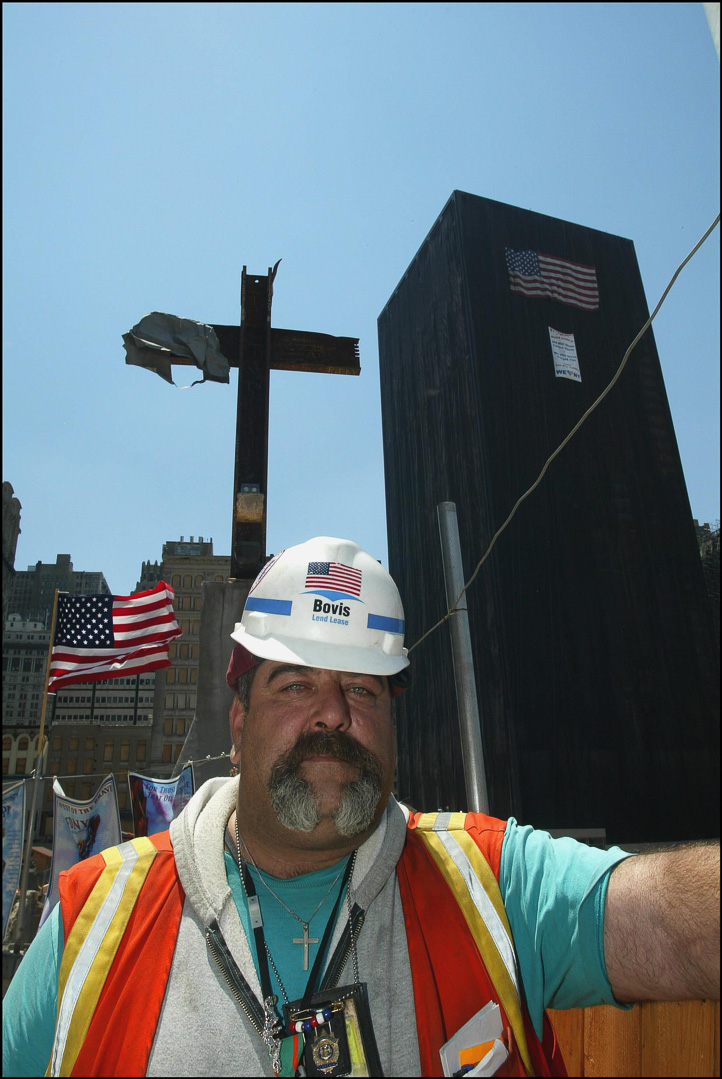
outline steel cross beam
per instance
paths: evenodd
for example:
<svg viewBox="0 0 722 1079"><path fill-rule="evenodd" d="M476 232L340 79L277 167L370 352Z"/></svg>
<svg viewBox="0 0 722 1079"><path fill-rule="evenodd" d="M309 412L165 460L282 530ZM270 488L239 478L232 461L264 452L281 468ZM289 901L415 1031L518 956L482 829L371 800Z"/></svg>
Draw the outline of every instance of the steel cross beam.
<svg viewBox="0 0 722 1079"><path fill-rule="evenodd" d="M266 559L267 463L268 457L269 375L270 369L358 375L360 371L358 339L311 332L271 328L271 315L274 279L278 267L277 263L266 275L249 275L244 265L242 273L240 326L213 325L222 351L231 366L239 368L236 431L231 554L231 577L248 579L256 576ZM195 361L171 355L170 362L190 366Z"/></svg>

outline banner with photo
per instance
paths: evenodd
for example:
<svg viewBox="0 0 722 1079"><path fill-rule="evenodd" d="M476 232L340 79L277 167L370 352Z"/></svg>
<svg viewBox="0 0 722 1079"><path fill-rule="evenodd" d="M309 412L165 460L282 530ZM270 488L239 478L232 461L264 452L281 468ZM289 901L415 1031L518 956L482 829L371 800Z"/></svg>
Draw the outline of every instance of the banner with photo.
<svg viewBox="0 0 722 1079"><path fill-rule="evenodd" d="M135 836L148 836L167 829L173 819L179 815L194 793L194 780L192 766L188 765L176 779L166 781L154 779L135 773L128 773L134 832Z"/></svg>
<svg viewBox="0 0 722 1079"><path fill-rule="evenodd" d="M2 929L4 938L13 903L20 883L24 836L25 810L25 782L21 782L3 792L2 809Z"/></svg>
<svg viewBox="0 0 722 1079"><path fill-rule="evenodd" d="M86 801L67 798L58 780L54 781L53 851L49 889L40 922L42 926L58 900L58 879L61 872L106 848L121 844L121 827L115 778L111 773L101 784L93 797Z"/></svg>

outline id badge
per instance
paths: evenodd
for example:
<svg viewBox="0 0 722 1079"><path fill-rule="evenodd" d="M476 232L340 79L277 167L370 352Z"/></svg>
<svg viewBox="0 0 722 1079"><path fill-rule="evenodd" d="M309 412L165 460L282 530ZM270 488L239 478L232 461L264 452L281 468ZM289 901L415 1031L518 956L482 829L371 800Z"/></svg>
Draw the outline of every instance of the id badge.
<svg viewBox="0 0 722 1079"><path fill-rule="evenodd" d="M310 1077L325 1077L347 1076L358 1077L383 1076L369 1009L366 983L357 983L313 995L305 1000L297 1000L283 1005L284 1028L289 1032L302 1033L305 1040L303 1063L306 1075Z"/></svg>

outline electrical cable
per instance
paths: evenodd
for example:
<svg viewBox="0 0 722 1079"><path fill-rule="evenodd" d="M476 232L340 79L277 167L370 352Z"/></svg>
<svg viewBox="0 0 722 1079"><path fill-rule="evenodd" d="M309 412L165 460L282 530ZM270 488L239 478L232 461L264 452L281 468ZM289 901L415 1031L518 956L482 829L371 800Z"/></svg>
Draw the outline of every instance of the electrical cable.
<svg viewBox="0 0 722 1079"><path fill-rule="evenodd" d="M98 773L79 773L68 775L50 775L40 776L41 780L54 780L81 779L88 780L96 778L104 778L111 774L116 776L121 779L123 776L127 776L129 769L125 769L118 772L109 771ZM230 757L230 753L224 752L215 756L208 756L194 760L188 760L184 762L184 768L190 765L206 763L210 761L219 760ZM35 769L22 778L19 782L24 782L34 779ZM153 782L173 782L169 779L153 779Z"/></svg>
<svg viewBox="0 0 722 1079"><path fill-rule="evenodd" d="M564 448L586 420L608 394L616 383L624 370L629 356L656 316L681 271L706 240L720 221L720 213L677 268L664 291L654 310L628 347L616 372L607 386L581 417L572 429L546 461L534 483L520 496L506 519L494 535L481 559L477 564L474 571L445 615L415 642L408 650L409 654L448 619L458 608L459 602L478 574L483 564L491 553L496 541L510 523L519 507L536 488L540 483L552 462Z"/></svg>

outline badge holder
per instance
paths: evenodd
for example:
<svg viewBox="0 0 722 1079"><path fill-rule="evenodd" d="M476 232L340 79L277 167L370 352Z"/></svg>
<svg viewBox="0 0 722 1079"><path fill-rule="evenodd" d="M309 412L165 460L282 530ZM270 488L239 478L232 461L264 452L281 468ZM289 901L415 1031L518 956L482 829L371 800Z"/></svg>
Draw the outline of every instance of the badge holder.
<svg viewBox="0 0 722 1079"><path fill-rule="evenodd" d="M366 983L358 983L314 994L310 998L297 1000L283 1005L284 1029L289 1032L303 1033L305 1041L303 1059L306 1076L312 1077L326 1076L330 1079L337 1076L368 1077L383 1076L370 1014Z"/></svg>

